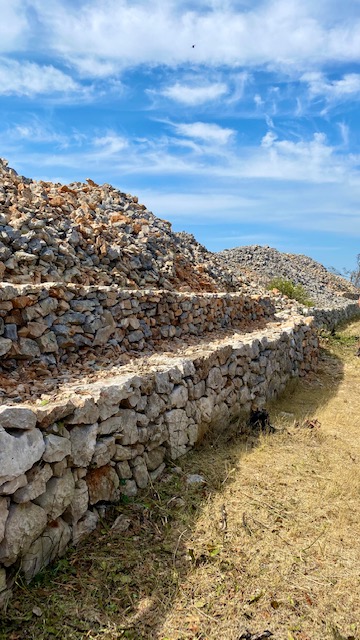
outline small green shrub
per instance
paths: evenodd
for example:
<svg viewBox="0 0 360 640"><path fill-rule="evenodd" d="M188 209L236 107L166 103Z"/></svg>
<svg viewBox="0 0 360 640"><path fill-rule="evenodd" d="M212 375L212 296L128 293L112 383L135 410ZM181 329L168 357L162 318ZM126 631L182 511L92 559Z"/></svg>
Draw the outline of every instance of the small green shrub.
<svg viewBox="0 0 360 640"><path fill-rule="evenodd" d="M267 288L268 290L277 289L284 295L291 299L293 299L297 301L305 306L309 307L313 306L313 302L311 300L308 296L303 286L299 284L295 284L293 281L280 278L275 278L268 284Z"/></svg>

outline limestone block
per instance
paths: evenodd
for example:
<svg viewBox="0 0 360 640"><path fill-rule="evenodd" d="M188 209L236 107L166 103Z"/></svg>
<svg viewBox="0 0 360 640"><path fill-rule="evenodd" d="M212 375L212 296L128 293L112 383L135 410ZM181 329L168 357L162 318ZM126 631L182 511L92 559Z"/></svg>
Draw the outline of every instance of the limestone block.
<svg viewBox="0 0 360 640"><path fill-rule="evenodd" d="M180 385L176 385L171 393L169 397L169 406L172 408L184 408L188 400L188 391L187 387Z"/></svg>
<svg viewBox="0 0 360 640"><path fill-rule="evenodd" d="M91 511L87 511L84 517L78 522L74 525L73 530L73 542L76 546L82 539L88 536L88 534L95 530L99 519L99 517L97 513Z"/></svg>
<svg viewBox="0 0 360 640"><path fill-rule="evenodd" d="M2 405L0 408L0 426L4 429L10 429L29 430L35 428L37 420L36 415L32 410L25 408L13 406L8 406Z"/></svg>
<svg viewBox="0 0 360 640"><path fill-rule="evenodd" d="M97 433L98 431L98 423L75 427L70 431L71 451L71 456L74 466L85 467L89 465L95 450Z"/></svg>
<svg viewBox="0 0 360 640"><path fill-rule="evenodd" d="M116 324L112 315L110 311L105 310L102 315L104 326L97 331L93 342L93 346L98 346L105 345L116 328Z"/></svg>
<svg viewBox="0 0 360 640"><path fill-rule="evenodd" d="M99 416L99 410L95 403L94 399L89 397L84 400L81 400L81 405L75 409L74 414L71 418L67 420L67 423L76 425L81 424L93 424L98 420Z"/></svg>
<svg viewBox="0 0 360 640"><path fill-rule="evenodd" d="M90 470L85 479L89 490L89 501L91 505L95 504L101 501L115 501L118 497L119 478L114 468L108 465L99 468Z"/></svg>
<svg viewBox="0 0 360 640"><path fill-rule="evenodd" d="M0 356L3 356L9 352L12 346L12 340L5 338L0 338Z"/></svg>
<svg viewBox="0 0 360 640"><path fill-rule="evenodd" d="M34 465L41 457L45 449L45 445L42 434L38 429L32 429L28 431L20 431L15 434L10 434L0 427L0 483L4 483L22 475Z"/></svg>
<svg viewBox="0 0 360 640"><path fill-rule="evenodd" d="M41 536L34 541L27 552L22 558L21 565L21 569L25 579L29 582L33 577L53 560L57 557L63 555L71 539L71 533L69 525L60 518L58 518L47 527Z"/></svg>
<svg viewBox="0 0 360 640"><path fill-rule="evenodd" d="M165 412L165 420L168 426L169 435L170 453L171 457L174 459L182 455L186 452L186 447L188 440L187 430L189 423L189 419L183 409L172 409L172 410Z"/></svg>
<svg viewBox="0 0 360 640"><path fill-rule="evenodd" d="M22 488L18 489L13 496L13 500L18 503L25 503L38 497L45 492L48 480L52 477L53 473L51 466L47 464L42 468L37 466L30 470L27 475L27 480L28 484Z"/></svg>
<svg viewBox="0 0 360 640"><path fill-rule="evenodd" d="M122 409L118 412L119 424L119 431L121 435L121 445L128 445L135 444L139 438L137 426L137 415L135 411L127 409Z"/></svg>
<svg viewBox="0 0 360 640"><path fill-rule="evenodd" d="M126 480L125 484L121 487L121 493L129 497L134 497L136 496L138 491L136 482L134 480L130 479Z"/></svg>
<svg viewBox="0 0 360 640"><path fill-rule="evenodd" d="M116 432L117 431L121 432L121 421L117 416L113 416L99 423L99 427L98 431L99 435L109 435ZM117 408L117 413L119 410L119 408Z"/></svg>
<svg viewBox="0 0 360 640"><path fill-rule="evenodd" d="M169 378L169 374L168 370L163 372L155 372L155 389L157 393L162 394L170 394L175 384L171 382Z"/></svg>
<svg viewBox="0 0 360 640"><path fill-rule="evenodd" d="M54 477L59 477L63 476L67 467L67 461L68 460L64 459L61 461L57 462L52 465L53 473Z"/></svg>
<svg viewBox="0 0 360 640"><path fill-rule="evenodd" d="M73 499L67 508L63 516L65 520L71 524L75 524L84 516L88 509L89 495L87 483L83 480L79 480L76 482L75 489Z"/></svg>
<svg viewBox="0 0 360 640"><path fill-rule="evenodd" d="M145 488L147 485L149 480L149 476L147 468L143 457L137 456L131 463L133 476L135 480L138 487L141 488Z"/></svg>
<svg viewBox="0 0 360 640"><path fill-rule="evenodd" d="M58 353L59 349L55 333L49 330L48 332L40 336L37 340L37 344L39 345L41 353Z"/></svg>
<svg viewBox="0 0 360 640"><path fill-rule="evenodd" d="M121 445L116 445L116 450L114 456L114 460L117 461L123 461L128 460L132 458L132 452L130 447L126 447Z"/></svg>
<svg viewBox="0 0 360 640"><path fill-rule="evenodd" d="M162 463L158 468L150 472L149 474L151 481L153 481L157 480L160 475L162 474L165 469L165 463Z"/></svg>
<svg viewBox="0 0 360 640"><path fill-rule="evenodd" d="M15 504L11 505L5 528L5 537L0 545L0 561L6 566L13 564L19 555L26 553L33 542L42 533L46 526L47 520L46 513L41 507L30 502L25 504Z"/></svg>
<svg viewBox="0 0 360 640"><path fill-rule="evenodd" d="M35 501L36 503L44 509L47 514L49 522L57 518L62 514L73 499L75 488L75 483L73 475L70 469L68 469L62 478L57 478L54 477L49 480L46 487L46 492L39 496Z"/></svg>
<svg viewBox="0 0 360 640"><path fill-rule="evenodd" d="M45 445L45 451L43 455L44 461L49 462L58 462L62 460L67 456L71 454L71 445L70 440L64 437L58 436L53 434L49 434L44 437Z"/></svg>
<svg viewBox="0 0 360 640"><path fill-rule="evenodd" d="M116 469L118 474L121 479L128 479L132 478L132 473L131 469L127 460L123 460L125 461L118 462L116 465Z"/></svg>
<svg viewBox="0 0 360 640"><path fill-rule="evenodd" d="M224 382L223 380L223 376L222 375L219 367L213 367L209 372L207 379L207 386L211 388L212 389L216 390L222 387Z"/></svg>
<svg viewBox="0 0 360 640"><path fill-rule="evenodd" d="M149 419L153 420L159 416L164 410L166 405L163 399L156 393L153 393L148 397L148 401L146 410L146 414Z"/></svg>
<svg viewBox="0 0 360 640"><path fill-rule="evenodd" d="M14 494L17 490L18 489L23 487L27 485L27 478L25 474L19 476L13 480L5 483L0 487L0 495L10 495Z"/></svg>
<svg viewBox="0 0 360 640"><path fill-rule="evenodd" d="M115 438L113 437L109 437L107 438L103 438L97 441L96 444L94 454L92 459L91 464L97 467L101 467L109 463L115 453L116 449Z"/></svg>
<svg viewBox="0 0 360 640"><path fill-rule="evenodd" d="M0 542L3 540L5 532L5 527L6 523L9 513L8 504L8 500L5 498L0 498Z"/></svg>
<svg viewBox="0 0 360 640"><path fill-rule="evenodd" d="M145 453L145 459L148 470L151 471L155 470L156 468L160 466L164 459L166 451L165 447L158 447L154 449Z"/></svg>

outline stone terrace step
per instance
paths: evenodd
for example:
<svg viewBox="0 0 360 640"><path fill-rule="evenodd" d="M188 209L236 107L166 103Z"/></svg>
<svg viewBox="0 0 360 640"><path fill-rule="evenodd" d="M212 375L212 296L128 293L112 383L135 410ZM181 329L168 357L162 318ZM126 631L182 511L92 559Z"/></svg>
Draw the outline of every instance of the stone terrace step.
<svg viewBox="0 0 360 640"><path fill-rule="evenodd" d="M234 328L252 324L256 321L273 318L274 308L270 297L258 295L250 296L233 293L211 293L199 294L152 290L125 290L115 286L83 286L75 284L46 283L37 285L14 285L0 283L0 355L3 361L39 360L49 366L55 366L59 360L66 361L70 354L84 352L109 346L120 348L121 352L144 351L159 346L164 339L174 338L185 339L190 336L202 336L217 329Z"/></svg>

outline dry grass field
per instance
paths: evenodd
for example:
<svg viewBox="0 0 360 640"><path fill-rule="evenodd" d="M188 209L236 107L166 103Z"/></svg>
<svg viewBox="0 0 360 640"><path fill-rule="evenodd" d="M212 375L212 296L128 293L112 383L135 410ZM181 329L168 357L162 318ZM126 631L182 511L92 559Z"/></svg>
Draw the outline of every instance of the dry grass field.
<svg viewBox="0 0 360 640"><path fill-rule="evenodd" d="M0 622L0 640L44 639L67 639L114 640L120 638L136 640L264 640L360 640L360 360L355 354L360 325L358 321L325 340L318 374L293 386L268 409L275 434L239 435L239 425L234 424L231 432L211 434L199 448L185 458L159 482L134 500L118 505L104 519L97 532L28 585L19 582L14 596ZM194 484L187 483L188 474L200 474L207 482ZM122 528L111 530L112 522L122 514Z"/></svg>

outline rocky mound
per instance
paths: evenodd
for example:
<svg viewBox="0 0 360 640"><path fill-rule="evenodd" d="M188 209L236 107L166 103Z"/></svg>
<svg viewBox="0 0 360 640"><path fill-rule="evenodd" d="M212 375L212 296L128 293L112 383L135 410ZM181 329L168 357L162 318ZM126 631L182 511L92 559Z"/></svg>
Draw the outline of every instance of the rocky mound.
<svg viewBox="0 0 360 640"><path fill-rule="evenodd" d="M339 297L355 299L359 296L359 290L345 279L328 271L323 265L304 255L284 253L268 246L252 245L225 250L217 254L228 268L232 268L235 273L241 273L254 281L260 286L266 287L272 279L278 277L292 281L296 284L302 285L313 302L318 306L331 306L339 304Z"/></svg>
<svg viewBox="0 0 360 640"><path fill-rule="evenodd" d="M18 284L62 281L85 284L116 284L124 288L148 288L175 289L181 291L238 291L247 285L217 258L197 242L193 236L185 233L174 233L169 222L156 218L136 197L121 192L108 184L99 186L90 179L85 183L75 183L64 185L24 178L8 167L6 160L0 160L0 280Z"/></svg>

